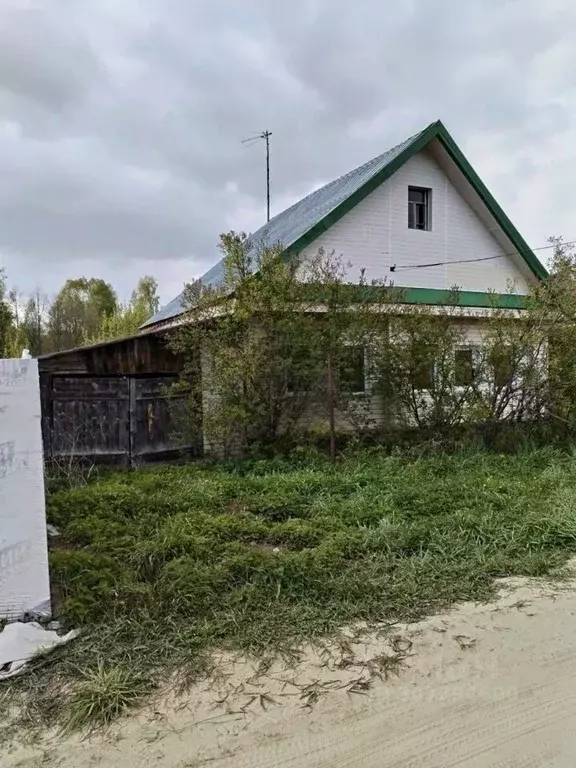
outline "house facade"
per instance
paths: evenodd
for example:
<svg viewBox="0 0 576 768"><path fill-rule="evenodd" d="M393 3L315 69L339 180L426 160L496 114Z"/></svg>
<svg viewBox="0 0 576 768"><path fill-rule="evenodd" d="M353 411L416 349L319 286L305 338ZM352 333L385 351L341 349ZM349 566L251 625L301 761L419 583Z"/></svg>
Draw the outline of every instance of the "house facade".
<svg viewBox="0 0 576 768"><path fill-rule="evenodd" d="M502 293L502 303L520 309L531 284L546 277L546 270L483 183L441 122L437 122L365 164L317 190L273 218L249 237L252 243L271 246L280 243L287 257L305 258L323 248L327 251L334 251L350 264L350 274L358 274L362 268L367 279L386 279L404 290L405 302L429 305L444 304L449 290L458 286L462 308L492 307L488 292ZM143 325L146 330L165 328L177 322L184 309L181 293ZM224 279L221 260L199 279L205 285L216 285Z"/></svg>
<svg viewBox="0 0 576 768"><path fill-rule="evenodd" d="M441 122L437 121L383 154L317 190L276 216L251 236L249 243L261 246L280 244L287 259L295 257L304 263L321 249L337 254L347 266L351 281L362 273L367 281L384 281L402 289L402 302L434 309L447 303L457 287L459 304L456 322L461 325L471 346L482 344L483 322L495 305L521 313L525 297L536 282L547 277L545 269L483 183ZM162 309L143 326L146 331L166 329L181 321L183 309L181 294ZM224 278L221 260L199 280L206 285L216 285ZM376 422L383 416L382 404L374 401L371 408ZM368 391L366 381L361 391Z"/></svg>

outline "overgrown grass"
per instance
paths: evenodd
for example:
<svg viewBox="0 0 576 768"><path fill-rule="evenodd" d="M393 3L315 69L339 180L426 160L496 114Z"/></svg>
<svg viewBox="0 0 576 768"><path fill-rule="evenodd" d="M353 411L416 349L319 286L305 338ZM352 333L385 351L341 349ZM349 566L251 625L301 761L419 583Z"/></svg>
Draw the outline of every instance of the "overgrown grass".
<svg viewBox="0 0 576 768"><path fill-rule="evenodd" d="M182 686L202 673L206 649L216 646L268 653L332 631L352 621L412 620L461 600L489 598L496 576L519 574L537 576L558 570L576 548L576 462L569 453L545 448L514 455L497 455L475 450L420 457L403 453L385 456L373 451L350 455L336 466L304 454L299 459L256 461L225 465L165 467L107 475L82 488L57 491L49 496L48 518L63 534L51 556L52 578L62 599L61 614L67 625L85 627L81 638L38 661L32 672L11 684L11 694L25 693L25 719L83 727L92 721L106 722L140 700L161 674L171 673Z"/></svg>

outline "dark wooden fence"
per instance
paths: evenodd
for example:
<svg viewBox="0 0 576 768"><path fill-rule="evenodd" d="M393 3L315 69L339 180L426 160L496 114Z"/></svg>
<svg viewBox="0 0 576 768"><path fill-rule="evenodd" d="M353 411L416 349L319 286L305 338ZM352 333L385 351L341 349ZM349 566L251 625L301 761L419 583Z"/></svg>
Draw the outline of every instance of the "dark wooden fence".
<svg viewBox="0 0 576 768"><path fill-rule="evenodd" d="M42 424L45 459L57 461L80 459L101 463L132 465L186 455L196 457L202 454L202 431L184 440L174 422L174 413L185 406L185 398L168 397L167 389L177 378L182 362L166 348L162 338L155 334L148 334L105 344L101 344L41 357L39 361L42 407Z"/></svg>

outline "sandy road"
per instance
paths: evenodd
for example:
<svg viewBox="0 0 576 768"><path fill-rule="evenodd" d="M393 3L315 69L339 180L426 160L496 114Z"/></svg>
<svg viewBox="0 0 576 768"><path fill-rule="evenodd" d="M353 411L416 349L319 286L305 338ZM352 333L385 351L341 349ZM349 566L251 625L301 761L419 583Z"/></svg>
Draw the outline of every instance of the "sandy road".
<svg viewBox="0 0 576 768"><path fill-rule="evenodd" d="M483 606L467 604L418 624L394 627L394 634L410 652L400 673L385 680L371 677L365 691L355 692L354 680L366 678L366 662L390 648L387 640L375 633L352 637L345 650L332 648L329 654L308 648L295 668L278 663L259 676L250 662L223 660L219 678L192 691L186 700L163 700L103 736L63 741L47 737L41 747L15 747L0 760L2 767L29 766L101 766L105 768L180 768L213 765L224 768L448 768L459 765L471 768L574 768L576 764L576 584L558 589L534 582L508 581L499 601Z"/></svg>

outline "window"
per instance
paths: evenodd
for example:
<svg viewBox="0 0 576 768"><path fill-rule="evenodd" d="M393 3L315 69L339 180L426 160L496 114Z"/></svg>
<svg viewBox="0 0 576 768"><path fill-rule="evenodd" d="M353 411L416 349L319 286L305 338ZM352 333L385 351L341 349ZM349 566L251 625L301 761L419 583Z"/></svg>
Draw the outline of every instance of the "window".
<svg viewBox="0 0 576 768"><path fill-rule="evenodd" d="M491 351L490 360L494 374L494 384L497 389L502 389L508 385L513 376L513 359L511 349L501 348Z"/></svg>
<svg viewBox="0 0 576 768"><path fill-rule="evenodd" d="M470 348L455 349L454 382L456 386L468 386L472 384L474 376L474 369L473 350Z"/></svg>
<svg viewBox="0 0 576 768"><path fill-rule="evenodd" d="M365 350L361 347L350 346L344 350L342 356L339 368L341 390L351 393L363 393L366 391L365 370Z"/></svg>
<svg viewBox="0 0 576 768"><path fill-rule="evenodd" d="M428 390L433 389L434 383L434 363L428 362L422 362L415 367L412 373L412 385L415 390Z"/></svg>
<svg viewBox="0 0 576 768"><path fill-rule="evenodd" d="M416 187L408 187L408 227L412 229L425 230L431 230L431 189Z"/></svg>

